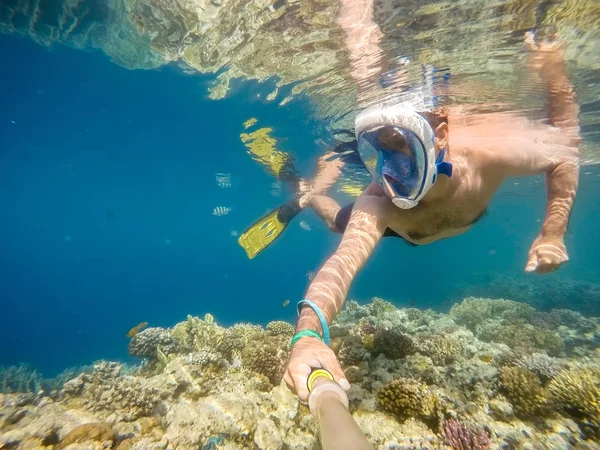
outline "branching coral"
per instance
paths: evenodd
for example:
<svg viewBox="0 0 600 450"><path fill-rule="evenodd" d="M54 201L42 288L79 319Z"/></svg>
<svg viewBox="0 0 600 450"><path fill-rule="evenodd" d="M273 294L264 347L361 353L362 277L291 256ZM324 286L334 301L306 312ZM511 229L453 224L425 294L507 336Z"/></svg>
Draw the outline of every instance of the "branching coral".
<svg viewBox="0 0 600 450"><path fill-rule="evenodd" d="M177 341L181 351L190 351L206 349L215 349L221 342L226 330L222 327L218 326L211 314L206 314L202 319L188 315L187 320L176 325L171 332L172 337Z"/></svg>
<svg viewBox="0 0 600 450"><path fill-rule="evenodd" d="M417 340L417 347L419 352L426 356L429 356L436 365L442 366L452 362L460 355L462 348L460 344L456 340L449 336L441 334L432 334L419 337Z"/></svg>
<svg viewBox="0 0 600 450"><path fill-rule="evenodd" d="M63 394L81 398L85 406L91 411L109 413L118 411L123 415L125 420L130 421L143 416L151 415L161 399L159 390L143 382L138 377L121 375L122 365L112 362L100 362L94 366L94 371L90 374L85 373L65 384Z"/></svg>
<svg viewBox="0 0 600 450"><path fill-rule="evenodd" d="M543 353L534 353L529 355L525 355L516 361L516 365L530 371L538 376L542 382L546 382L552 379L559 372L561 367L558 359L550 357Z"/></svg>
<svg viewBox="0 0 600 450"><path fill-rule="evenodd" d="M480 325L490 320L493 320L503 324L528 323L531 319L535 311L532 307L526 304L504 299L487 299L481 298L469 297L464 299L462 303L453 305L450 311L450 315L457 323L465 326L471 330L476 331Z"/></svg>
<svg viewBox="0 0 600 450"><path fill-rule="evenodd" d="M587 432L599 439L600 439L600 369L596 368L577 368L561 371L550 383L548 387L550 398L559 409L571 414L578 419Z"/></svg>
<svg viewBox="0 0 600 450"><path fill-rule="evenodd" d="M156 327L148 328L133 336L129 344L129 354L134 356L145 357L152 359L157 359L159 351L166 355L177 353L179 351L179 347L178 343L166 329Z"/></svg>
<svg viewBox="0 0 600 450"><path fill-rule="evenodd" d="M294 326L288 322L282 321L272 321L267 324L266 329L271 332L275 335L279 335L286 334L290 335L294 334Z"/></svg>
<svg viewBox="0 0 600 450"><path fill-rule="evenodd" d="M491 442L488 433L484 431L474 431L468 427L463 422L453 419L445 421L441 429L441 433L444 443L449 446L454 450L488 450L491 446Z"/></svg>
<svg viewBox="0 0 600 450"><path fill-rule="evenodd" d="M502 325L491 323L482 327L478 335L480 339L486 342L494 342L503 343L514 349L520 349L526 352L543 351L547 352L550 356L558 356L563 353L565 346L563 342L557 334L550 330L543 328L537 328L527 324L513 325Z"/></svg>
<svg viewBox="0 0 600 450"><path fill-rule="evenodd" d="M277 345L277 342L268 342L263 338L250 340L242 352L242 359L244 367L267 377L273 385L277 385L281 380L283 370L283 366L286 356L285 352Z"/></svg>
<svg viewBox="0 0 600 450"><path fill-rule="evenodd" d="M512 404L516 413L521 416L533 416L544 410L547 405L547 394L537 376L533 373L520 367L504 367L500 373L500 381L502 389L507 398Z"/></svg>
<svg viewBox="0 0 600 450"><path fill-rule="evenodd" d="M367 359L368 354L363 345L363 340L358 335L348 335L343 341L338 352L337 356L340 362L344 366L348 366L357 365L364 360Z"/></svg>
<svg viewBox="0 0 600 450"><path fill-rule="evenodd" d="M378 297L373 297L372 302L365 306L370 316L377 317L383 316L386 313L390 312L394 313L398 310L393 304L383 299Z"/></svg>
<svg viewBox="0 0 600 450"><path fill-rule="evenodd" d="M377 394L377 400L382 409L393 414L403 421L409 418L419 418L428 421L437 418L440 405L440 401L438 396L428 388L425 384L413 379L399 377L394 379L380 389Z"/></svg>
<svg viewBox="0 0 600 450"><path fill-rule="evenodd" d="M241 323L235 325L232 327L225 330L219 343L216 348L219 352L231 362L232 362L236 355L240 353L249 341L252 338L259 335L263 331L262 327L255 325L245 323Z"/></svg>
<svg viewBox="0 0 600 450"><path fill-rule="evenodd" d="M0 393L12 393L17 392L30 393L28 392L36 393L42 389L43 378L32 366L25 364L21 364L17 366L0 367Z"/></svg>

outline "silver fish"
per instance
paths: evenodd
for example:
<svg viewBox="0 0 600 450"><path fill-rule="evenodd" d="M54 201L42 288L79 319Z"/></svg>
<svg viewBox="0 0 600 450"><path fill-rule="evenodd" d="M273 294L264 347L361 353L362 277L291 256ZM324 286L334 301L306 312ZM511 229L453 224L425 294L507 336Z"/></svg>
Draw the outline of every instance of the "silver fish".
<svg viewBox="0 0 600 450"><path fill-rule="evenodd" d="M300 227L305 231L311 231L312 229L308 223L304 221L300 221L299 224Z"/></svg>
<svg viewBox="0 0 600 450"><path fill-rule="evenodd" d="M212 214L216 216L222 216L226 215L232 211L232 208L230 207L218 206L214 208Z"/></svg>
<svg viewBox="0 0 600 450"><path fill-rule="evenodd" d="M232 187L232 174L230 173L216 173L215 175L215 179L218 187L221 188L228 188Z"/></svg>

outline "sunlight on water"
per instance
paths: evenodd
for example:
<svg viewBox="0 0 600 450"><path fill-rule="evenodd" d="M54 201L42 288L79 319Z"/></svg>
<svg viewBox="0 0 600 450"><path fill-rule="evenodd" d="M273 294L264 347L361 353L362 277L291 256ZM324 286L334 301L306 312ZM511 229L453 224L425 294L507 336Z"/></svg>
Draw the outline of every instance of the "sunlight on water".
<svg viewBox="0 0 600 450"><path fill-rule="evenodd" d="M373 26L360 28L364 17L341 17L339 1L256 1L236 0L220 2L205 0L194 2L115 0L107 4L100 2L59 3L19 0L0 6L0 31L26 35L47 46L58 42L80 48L99 47L119 64L132 68L152 68L176 61L190 74L197 72L218 74L210 93L214 100L226 96L233 79L277 80L277 88L268 98L283 104L302 93L308 93L317 106L317 116L329 120L333 131L352 128L354 111L383 98L397 98L400 92L420 86L431 77L422 68L447 69L451 74L451 87L445 99L446 104L482 105L486 108L518 111L541 107L545 96L538 90L523 60L528 51L522 39L526 30L556 31L561 41L567 44L565 56L581 108L584 161L600 161L597 126L600 122L600 31L598 22L600 7L595 0L554 2L481 0L454 2L407 2L377 1L372 8ZM348 49L359 44L360 33L368 34L370 43L349 58ZM399 71L405 75L401 81L393 76ZM363 73L358 83L352 71ZM371 2L355 2L363 9Z"/></svg>

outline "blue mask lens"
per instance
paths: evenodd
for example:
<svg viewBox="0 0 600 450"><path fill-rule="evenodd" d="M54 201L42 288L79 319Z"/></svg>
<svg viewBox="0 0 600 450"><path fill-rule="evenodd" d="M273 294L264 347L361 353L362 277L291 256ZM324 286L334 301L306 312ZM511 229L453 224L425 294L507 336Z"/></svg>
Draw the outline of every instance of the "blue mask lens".
<svg viewBox="0 0 600 450"><path fill-rule="evenodd" d="M408 130L394 127L395 131L401 134L404 139L404 145L399 145L394 148L387 148L382 145L381 128L363 133L359 138L358 149L363 162L373 177L391 197L401 197L409 199L416 198L424 182L426 159L426 154L423 144L414 134Z"/></svg>

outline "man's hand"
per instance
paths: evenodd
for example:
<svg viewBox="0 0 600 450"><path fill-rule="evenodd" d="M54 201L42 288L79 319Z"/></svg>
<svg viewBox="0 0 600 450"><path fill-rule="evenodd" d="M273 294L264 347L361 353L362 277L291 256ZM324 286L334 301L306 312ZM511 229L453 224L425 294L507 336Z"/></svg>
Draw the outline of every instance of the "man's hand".
<svg viewBox="0 0 600 450"><path fill-rule="evenodd" d="M315 338L311 337L301 337L292 348L284 376L284 379L290 389L296 393L301 401L307 401L309 393L307 385L308 378L313 369L323 368L329 371L333 376L336 382L346 391L350 390L350 385L345 376L338 362L334 353L327 345Z"/></svg>
<svg viewBox="0 0 600 450"><path fill-rule="evenodd" d="M535 240L532 245L529 252L528 262L525 271L527 272L548 273L556 270L569 259L563 237L539 235Z"/></svg>

